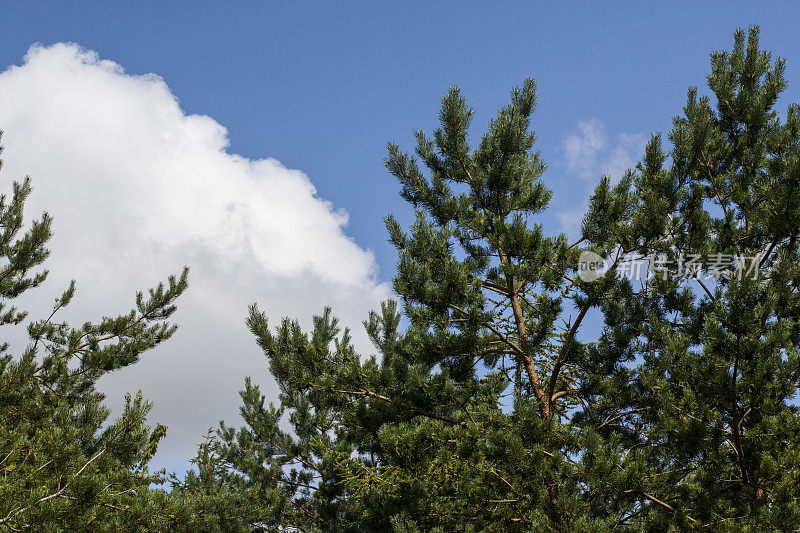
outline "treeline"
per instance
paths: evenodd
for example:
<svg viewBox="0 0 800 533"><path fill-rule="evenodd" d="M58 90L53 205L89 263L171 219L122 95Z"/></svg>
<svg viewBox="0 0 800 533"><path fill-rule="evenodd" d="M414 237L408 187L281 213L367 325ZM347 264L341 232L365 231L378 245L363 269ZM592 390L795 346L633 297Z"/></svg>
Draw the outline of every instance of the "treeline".
<svg viewBox="0 0 800 533"><path fill-rule="evenodd" d="M129 365L175 332L169 318L187 285L187 270L137 297L132 311L74 327L57 320L76 290L71 284L46 318L33 320L13 305L15 298L43 283L52 221L46 214L26 226L22 209L32 187L26 179L0 200L0 325L25 323L31 341L23 353L0 353L0 531L499 531L772 531L800 529L800 414L797 409L800 374L800 107L791 104L782 120L775 105L785 87L784 62L759 49L757 28L736 32L732 51L712 53L708 98L693 88L667 136L653 135L639 163L616 180L604 175L593 193L576 242L544 232L537 219L552 198L530 124L536 101L534 81L524 80L473 147L468 141L473 111L455 87L442 98L439 128L430 135L417 131L413 154L389 143L386 164L417 216L407 229L390 216L384 221L399 257L393 288L400 302L387 301L363 322L377 355L358 354L328 308L307 332L289 318L273 326L254 304L247 322L279 387L278 404L270 404L248 378L241 394L243 427L221 426L200 445L193 469L184 477L170 476L171 491L153 488L167 477L147 467L167 429L145 424L150 405L139 396L128 397L123 414L112 423L95 384L101 376Z"/></svg>

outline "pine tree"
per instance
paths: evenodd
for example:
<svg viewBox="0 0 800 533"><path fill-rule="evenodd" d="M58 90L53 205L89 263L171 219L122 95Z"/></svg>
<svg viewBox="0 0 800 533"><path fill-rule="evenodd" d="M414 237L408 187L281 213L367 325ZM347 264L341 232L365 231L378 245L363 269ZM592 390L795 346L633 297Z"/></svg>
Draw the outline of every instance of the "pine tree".
<svg viewBox="0 0 800 533"><path fill-rule="evenodd" d="M800 230L800 107L791 104L783 123L774 107L785 86L784 61L758 49L759 28L736 31L733 51L712 53L708 83L713 99L690 88L683 116L676 118L668 137L671 149L665 154L661 137L654 135L636 172L628 175L614 190L605 179L592 198L592 209L584 223L584 234L598 251L658 256L670 266L637 286L619 281L602 307L607 327L588 357L587 406L581 414L583 426L602 427L602 439L615 444L613 453L586 457L601 484L595 484L595 497L633 498L637 504L617 507L624 513L619 520L640 529L665 529L670 526L723 530L795 530L800 523L797 461L800 439L797 397L800 366L797 350L800 339L800 268L797 237ZM679 269L681 260L697 255L703 265L718 265L717 276L686 277Z"/></svg>
<svg viewBox="0 0 800 533"><path fill-rule="evenodd" d="M798 497L798 410L800 318L798 228L800 224L800 107L791 106L783 123L774 108L785 85L783 62L758 49L758 29L736 32L733 51L712 54L708 84L715 102L692 87L683 115L675 119L666 153L660 135L653 136L640 164L615 183L606 175L594 191L578 242L545 234L537 220L552 195L541 180L546 167L535 150L530 121L535 102L534 82L525 80L473 148L468 143L472 114L458 88L443 97L439 128L430 137L418 131L414 156L390 143L387 169L402 183L402 195L416 210L415 222L406 230L390 215L385 223L399 256L394 286L409 324L402 332L397 303L387 302L364 323L377 353L369 358L355 352L347 330L341 331L329 309L315 319L310 333L288 318L273 330L256 306L247 321L267 359L280 391L279 406L267 405L259 388L248 381L242 395L244 427L221 426L203 446L180 494L231 494L227 530L376 531L793 530L800 525ZM579 275L579 255L590 251L608 258L608 272L594 280ZM651 259L649 275L633 281L620 274L630 254ZM685 275L688 257L715 268L719 278ZM584 330L590 312L602 317L602 331L590 338Z"/></svg>
<svg viewBox="0 0 800 533"><path fill-rule="evenodd" d="M165 498L156 498L149 484L163 480L163 474L149 472L148 464L165 432L165 426L147 427L145 419L151 405L138 394L126 397L125 407L118 419L103 427L110 414L94 385L101 376L135 363L141 354L169 338L177 328L165 320L175 311L174 301L186 289L188 270L136 298L136 307L128 313L73 327L56 320L59 311L69 304L76 290L74 281L55 302L51 315L41 320L29 320L26 312L12 305L15 299L45 282L47 271L41 268L49 253L46 245L51 236L52 219L47 213L32 222L26 231L23 216L24 204L32 190L29 178L13 184L12 196L0 195L0 326L26 324L30 342L21 353L12 354L8 342L0 346L0 531L136 531L161 529L156 523L169 523L173 519L159 514L159 508L167 509Z"/></svg>
<svg viewBox="0 0 800 533"><path fill-rule="evenodd" d="M251 309L249 324L270 361L270 369L280 388L280 407L265 406L260 390L248 382L242 394L245 426L238 431L223 425L212 443L213 457L225 477L265 491L279 489L286 503L270 525L308 530L344 531L429 529L440 526L480 530L520 530L534 526L567 528L581 516L580 490L569 478L575 474L571 455L576 436L563 422L575 407L575 361L586 348L576 336L592 298L578 298L571 274L577 263L577 248L562 235L549 239L532 218L543 210L552 195L539 179L544 169L528 125L535 102L534 82L528 80L511 94L511 103L500 111L474 152L466 142L471 113L457 88L442 98L441 127L430 140L418 132L417 156L431 172L426 178L415 160L390 143L387 167L403 184L402 196L418 208L416 222L407 235L392 216L385 221L400 255L394 288L402 297L411 326L401 334L396 304L388 302L364 324L380 356L364 359L353 351L348 331L341 332L329 310L315 319L313 332L303 333L296 322L285 319L273 334L259 309ZM283 414L289 414L290 432L280 425Z"/></svg>

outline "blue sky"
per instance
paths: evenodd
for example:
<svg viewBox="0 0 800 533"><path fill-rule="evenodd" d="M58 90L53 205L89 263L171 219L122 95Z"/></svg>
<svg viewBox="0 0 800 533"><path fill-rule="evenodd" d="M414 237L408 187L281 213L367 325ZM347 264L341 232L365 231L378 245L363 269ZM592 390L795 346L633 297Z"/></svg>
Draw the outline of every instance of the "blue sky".
<svg viewBox="0 0 800 533"><path fill-rule="evenodd" d="M545 178L555 190L554 211L581 201L587 190L564 166L563 144L579 123L594 118L601 122L610 141L620 134L647 134L668 129L671 117L680 111L688 86L704 84L710 50L730 47L734 28L760 23L764 46L789 59L788 80L797 80L800 72L800 38L796 32L800 9L790 3L775 3L768 8L757 3L690 2L659 4L649 2L575 3L328 2L324 3L159 2L155 3L35 2L5 4L0 22L4 43L0 53L0 65L18 64L31 43L75 42L121 64L129 73L156 73L164 78L187 112L209 115L228 129L232 152L253 157L268 155L310 175L321 196L350 212L349 233L360 245L375 250L382 278L388 279L394 267L394 251L387 242L381 219L387 212L408 212L397 196L398 188L382 167L386 141L396 140L410 148L413 128L433 129L440 95L452 84L462 87L476 112L476 133L506 100L509 89L527 75L538 80L539 102L534 124L549 171ZM787 93L790 101L797 101L794 84Z"/></svg>
<svg viewBox="0 0 800 533"><path fill-rule="evenodd" d="M763 47L788 59L788 88L779 108L800 100L800 38L797 32L800 9L789 3L614 3L391 3L29 2L0 5L0 129L5 129L3 182L30 172L34 179L33 213L46 208L55 214L53 278L31 305L34 312L45 309L70 277L78 277L79 296L72 312L76 321L123 310L131 294L187 264L193 267L192 286L176 317L183 329L164 347L103 384L113 406L121 403L122 393L140 388L156 403L152 418L171 427L156 463L180 469L207 428L236 416L243 377L252 374L274 398L265 362L242 323L247 303L259 301L274 321L286 314L304 321L330 303L347 324L356 325L386 295L396 261L381 219L390 212L407 222L412 214L398 196L399 187L383 166L387 140L411 150L413 129L434 130L440 97L451 84L461 86L475 112L474 139L525 76L537 78L539 100L533 123L548 170L544 178L556 195L543 221L547 230L574 232L588 194L603 172L618 176L639 158L643 143L652 132L664 132L682 108L689 85L704 87L710 51L731 48L734 28L761 24Z"/></svg>

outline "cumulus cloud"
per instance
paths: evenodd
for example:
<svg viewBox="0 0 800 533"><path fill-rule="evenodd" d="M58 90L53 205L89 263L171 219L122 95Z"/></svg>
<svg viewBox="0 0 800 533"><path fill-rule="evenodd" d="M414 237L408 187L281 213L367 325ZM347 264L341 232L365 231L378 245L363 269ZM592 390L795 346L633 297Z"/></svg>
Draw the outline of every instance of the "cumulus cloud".
<svg viewBox="0 0 800 533"><path fill-rule="evenodd" d="M389 295L388 286L378 280L375 258L346 235L347 214L318 197L309 177L270 158L252 160L228 152L227 130L208 116L186 115L164 80L153 74L138 76L127 74L121 66L75 44L31 47L22 64L0 72L0 129L4 130L3 190L8 190L11 179L31 175L35 189L27 208L29 217L47 209L55 218L49 281L27 305L41 315L70 279L77 279L78 295L67 316L78 323L129 309L136 293L188 265L192 268L189 292L181 299L175 320L181 327L175 337L131 367L110 375L101 384L112 405L119 406L125 392L141 390L155 405L150 419L170 426L156 463L178 467L192 454L203 433L220 419L236 421L243 377L251 374L275 397L265 360L243 324L248 303L259 302L275 322L283 316L296 316L307 326L312 315L329 304L353 331L359 347L368 346L359 323L370 309Z"/></svg>
<svg viewBox="0 0 800 533"><path fill-rule="evenodd" d="M609 176L614 184L621 179L626 170L634 166L643 153L647 138L641 134L619 134L613 142L609 142L604 126L597 118L581 122L577 126L577 132L567 137L563 144L564 161L568 173L583 180L587 186L587 199L577 208L560 212L558 216L563 231L572 235L577 233L588 205L588 195L603 175Z"/></svg>

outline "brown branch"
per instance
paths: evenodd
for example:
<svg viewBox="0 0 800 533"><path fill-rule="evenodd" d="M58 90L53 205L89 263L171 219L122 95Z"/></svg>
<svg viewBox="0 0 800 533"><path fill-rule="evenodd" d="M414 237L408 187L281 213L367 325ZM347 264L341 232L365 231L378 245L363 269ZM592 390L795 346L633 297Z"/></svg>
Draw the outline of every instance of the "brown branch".
<svg viewBox="0 0 800 533"><path fill-rule="evenodd" d="M581 243L586 239L582 237L582 238L576 241L567 247L567 250L571 249Z"/></svg>
<svg viewBox="0 0 800 533"><path fill-rule="evenodd" d="M28 506L11 512L5 517L0 520L0 524L3 524L12 518L18 516L28 510L32 507L39 504L54 498L62 496L66 490L71 484L88 466L105 452L105 448L103 448L86 462L67 482L64 486L59 489L54 493L44 496Z"/></svg>
<svg viewBox="0 0 800 533"><path fill-rule="evenodd" d="M595 429L600 429L607 425L609 425L627 415L644 410L644 408L640 408L638 409L634 409L630 411L626 411L618 414L615 416L610 415L606 417L606 419Z"/></svg>
<svg viewBox="0 0 800 533"><path fill-rule="evenodd" d="M558 391L553 394L551 398L554 401L562 397L570 395L575 396L579 395L579 391L571 389L563 389L565 390Z"/></svg>
<svg viewBox="0 0 800 533"><path fill-rule="evenodd" d="M566 354L569 344L573 341L578 329L591 306L591 300L588 298L571 327L560 349L552 370L546 392L549 405L548 409L552 411L552 402L555 400L554 395L557 380L566 358Z"/></svg>
<svg viewBox="0 0 800 533"><path fill-rule="evenodd" d="M677 512L676 508L648 493L637 489L635 490L626 490L625 493L630 494L638 494L642 496L648 500L673 513ZM690 522L696 523L695 519L688 515L685 515Z"/></svg>
<svg viewBox="0 0 800 533"><path fill-rule="evenodd" d="M516 288L512 274L506 273L506 285L519 338L523 348L524 349L520 349L520 356L531 384L535 396L539 402L540 412L545 419L550 413L550 403L547 397L540 377L535 367L534 360L525 350L527 347L527 333L519 297L519 293ZM501 264L510 263L504 252L498 246L498 253L500 258Z"/></svg>
<svg viewBox="0 0 800 533"><path fill-rule="evenodd" d="M734 396L734 401L732 407L732 423L733 445L739 464L740 472L742 479L745 484L750 484L749 474L743 447L741 441L740 429L744 417L740 417L738 405L738 393L737 389L739 356L738 351L735 357L732 375L732 385ZM746 412L749 414L750 410Z"/></svg>
<svg viewBox="0 0 800 533"><path fill-rule="evenodd" d="M459 421L452 418L416 408L417 407L410 407L414 412L422 416L454 425L460 426L465 428L469 426L465 421ZM368 390L350 391L348 390L332 389L333 392L376 398L391 404L396 404L392 399Z"/></svg>
<svg viewBox="0 0 800 533"><path fill-rule="evenodd" d="M482 287L486 288L503 296L508 297L508 293L500 286L494 283L487 280L483 280L479 278L476 279L481 283Z"/></svg>
<svg viewBox="0 0 800 533"><path fill-rule="evenodd" d="M702 281L699 276L695 278L706 293L712 301L716 301L716 299Z"/></svg>
<svg viewBox="0 0 800 533"><path fill-rule="evenodd" d="M521 348L517 345L510 339L498 330L491 324L487 322L485 326L489 329L518 354L523 355L524 353ZM464 314L469 314L465 310L459 307L452 304L448 304L449 307Z"/></svg>
<svg viewBox="0 0 800 533"><path fill-rule="evenodd" d="M765 264L778 242L778 237L774 238L769 248L765 253L762 258L759 264L759 268L762 268Z"/></svg>

